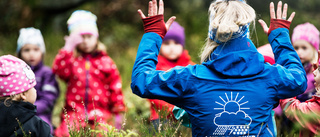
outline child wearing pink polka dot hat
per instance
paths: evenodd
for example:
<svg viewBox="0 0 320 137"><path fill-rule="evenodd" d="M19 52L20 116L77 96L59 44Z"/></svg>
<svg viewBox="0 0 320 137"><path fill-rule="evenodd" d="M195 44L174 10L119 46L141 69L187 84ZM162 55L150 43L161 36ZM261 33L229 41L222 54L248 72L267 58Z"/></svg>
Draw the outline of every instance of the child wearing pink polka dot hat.
<svg viewBox="0 0 320 137"><path fill-rule="evenodd" d="M0 56L0 113L1 111L0 120L0 136L23 136L23 132L26 132L27 134L31 134L31 136L41 136L46 137L51 136L50 126L45 122L35 115L36 113L36 106L32 104L36 102L37 95L36 91L34 87L36 83L35 75L29 66L23 61L13 56L10 55ZM20 122L22 126L21 129L18 122Z"/></svg>
<svg viewBox="0 0 320 137"><path fill-rule="evenodd" d="M122 86L120 75L116 65L108 54L106 53L105 46L100 42L96 22L96 16L89 11L77 10L70 17L67 23L70 35L65 37L65 44L56 57L53 66L53 72L59 76L63 80L67 83L66 98L64 107L69 117L67 120L64 114L61 118L62 124L55 130L55 135L59 137L62 136L69 136L67 125L72 125L74 120L77 121L81 120L83 125L94 127L95 118L97 118L97 122L102 123L107 123L113 125L117 128L121 128L122 122L122 114L125 110L125 106L123 101ZM89 121L89 125L83 121L86 117ZM69 124L66 120L70 121Z"/></svg>

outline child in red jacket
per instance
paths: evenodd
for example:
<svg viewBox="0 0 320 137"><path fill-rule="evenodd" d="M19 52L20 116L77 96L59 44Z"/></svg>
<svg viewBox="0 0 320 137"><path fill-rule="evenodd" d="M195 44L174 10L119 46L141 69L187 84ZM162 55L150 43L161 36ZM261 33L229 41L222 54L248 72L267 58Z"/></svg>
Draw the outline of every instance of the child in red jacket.
<svg viewBox="0 0 320 137"><path fill-rule="evenodd" d="M177 23L178 22L173 22L173 23L164 38L160 49L160 53L158 57L158 63L156 67L156 70L160 70L167 71L172 68L176 66L186 66L190 64L192 65L196 64L192 62L187 50L185 48L184 50L185 43L185 39L184 28ZM169 118L171 114L174 106L164 101L155 99L149 99L149 100L151 104L150 108L151 112L150 120L151 120L155 128L158 129L159 122L159 118L160 118L158 114L160 110L166 110L170 113Z"/></svg>
<svg viewBox="0 0 320 137"><path fill-rule="evenodd" d="M320 135L320 131L319 133L320 127L320 69L317 65L313 65L314 70L313 73L315 82L314 84L317 91L315 95L312 96L312 98L304 102L300 102L298 99L294 98L285 99L280 101L280 104L283 109L284 110L286 115L289 119L297 121L297 122L304 128L300 130L300 136L302 137L307 136L311 136ZM318 58L320 54L320 51L318 51Z"/></svg>
<svg viewBox="0 0 320 137"><path fill-rule="evenodd" d="M119 117L119 113L124 112L125 108L123 101L123 97L121 88L122 86L120 76L116 66L105 50L105 46L98 41L98 31L96 23L96 16L89 11L79 10L72 14L68 21L68 27L70 36L66 38L65 46L61 49L55 59L53 66L53 71L62 79L67 83L67 87L65 107L67 114L70 116L67 120L71 122L67 123L64 115L62 113L62 123L55 132L55 135L60 136L68 136L68 130L67 125L72 125L74 120L79 121L80 118L84 127L84 118L88 118L89 124L93 125L95 118L97 118L97 122L102 123L110 122L114 113L116 116L116 125L118 129L122 119Z"/></svg>

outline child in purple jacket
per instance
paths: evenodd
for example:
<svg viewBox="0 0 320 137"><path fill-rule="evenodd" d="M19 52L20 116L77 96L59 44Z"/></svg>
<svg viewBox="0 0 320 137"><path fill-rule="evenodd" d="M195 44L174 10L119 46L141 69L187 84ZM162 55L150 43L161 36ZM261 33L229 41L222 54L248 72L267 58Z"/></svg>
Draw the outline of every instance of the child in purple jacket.
<svg viewBox="0 0 320 137"><path fill-rule="evenodd" d="M34 86L37 91L37 98L35 103L33 104L37 106L37 111L36 115L49 124L51 128L51 131L53 131L51 120L52 112L55 101L59 95L59 91L58 84L53 73L51 69L43 64L43 59L45 52L45 46L43 38L40 30L39 30L32 27L28 28L24 28L20 29L20 34L17 43L17 48L16 52L18 57L27 63L35 74L37 84Z"/></svg>

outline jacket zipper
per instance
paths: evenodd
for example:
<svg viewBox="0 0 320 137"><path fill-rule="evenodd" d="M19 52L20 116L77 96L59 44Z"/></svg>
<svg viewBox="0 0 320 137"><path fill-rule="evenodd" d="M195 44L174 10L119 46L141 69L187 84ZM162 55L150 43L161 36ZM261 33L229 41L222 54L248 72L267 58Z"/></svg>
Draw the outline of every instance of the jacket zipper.
<svg viewBox="0 0 320 137"><path fill-rule="evenodd" d="M257 135L257 137L261 136L260 135L261 130L264 124L264 122L262 122L260 129Z"/></svg>
<svg viewBox="0 0 320 137"><path fill-rule="evenodd" d="M274 137L273 133L272 132L269 128L268 124L267 123L266 127L269 132L272 136L273 137Z"/></svg>
<svg viewBox="0 0 320 137"><path fill-rule="evenodd" d="M88 99L89 85L89 76L90 64L88 56L86 59L85 66L86 72L86 76L85 91L85 101L84 106L85 104L85 109L86 117L88 117L88 112L86 111L88 111L87 107L88 103Z"/></svg>

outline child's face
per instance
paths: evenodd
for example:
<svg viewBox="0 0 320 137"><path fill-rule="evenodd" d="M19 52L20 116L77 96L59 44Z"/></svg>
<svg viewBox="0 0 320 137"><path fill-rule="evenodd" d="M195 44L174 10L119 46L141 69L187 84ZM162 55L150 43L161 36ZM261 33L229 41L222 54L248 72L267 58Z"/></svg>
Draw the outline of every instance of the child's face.
<svg viewBox="0 0 320 137"><path fill-rule="evenodd" d="M165 40L167 41L163 41L162 46L161 44L160 54L169 60L176 60L180 57L183 52L183 46L175 41L176 40Z"/></svg>
<svg viewBox="0 0 320 137"><path fill-rule="evenodd" d="M312 61L314 57L315 53L315 50L313 46L308 42L304 40L298 40L293 43L293 46L299 57L302 63L307 63Z"/></svg>
<svg viewBox="0 0 320 137"><path fill-rule="evenodd" d="M317 91L319 91L320 87L320 72L319 68L313 71L313 72L315 83L314 84Z"/></svg>
<svg viewBox="0 0 320 137"><path fill-rule="evenodd" d="M97 47L98 39L97 37L89 34L84 34L83 36L82 34L83 40L83 42L82 43L78 45L78 49L83 52L85 53L89 53L93 52L96 48Z"/></svg>
<svg viewBox="0 0 320 137"><path fill-rule="evenodd" d="M42 59L42 54L43 54L39 46L32 44L27 44L23 46L20 52L22 53L20 53L21 55L21 59L25 61L28 64L32 66L37 66L35 65L39 64Z"/></svg>

